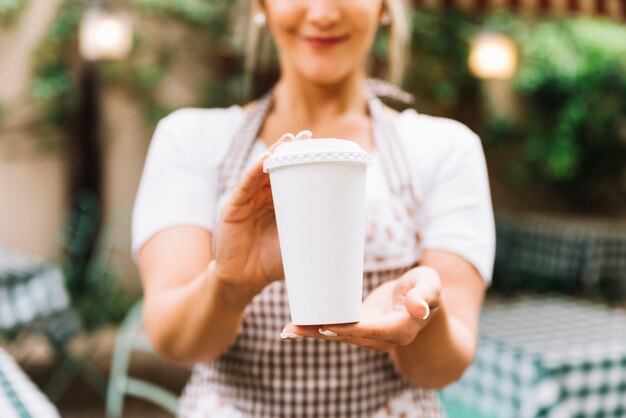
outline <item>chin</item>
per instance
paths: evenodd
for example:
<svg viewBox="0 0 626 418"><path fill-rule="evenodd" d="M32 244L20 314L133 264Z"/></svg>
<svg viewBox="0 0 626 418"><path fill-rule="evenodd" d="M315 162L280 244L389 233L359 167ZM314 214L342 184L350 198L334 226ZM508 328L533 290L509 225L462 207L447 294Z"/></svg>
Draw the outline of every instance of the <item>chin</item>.
<svg viewBox="0 0 626 418"><path fill-rule="evenodd" d="M322 86L331 86L339 83L349 77L356 70L353 68L340 68L335 64L331 66L311 66L300 69L300 73L314 84Z"/></svg>

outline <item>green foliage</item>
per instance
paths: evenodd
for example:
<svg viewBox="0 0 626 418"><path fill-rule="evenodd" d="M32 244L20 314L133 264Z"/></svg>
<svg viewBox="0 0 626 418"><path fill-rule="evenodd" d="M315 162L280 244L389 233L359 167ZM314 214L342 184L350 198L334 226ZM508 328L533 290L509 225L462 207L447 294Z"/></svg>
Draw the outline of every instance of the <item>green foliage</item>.
<svg viewBox="0 0 626 418"><path fill-rule="evenodd" d="M406 88L422 95L439 106L443 113L454 115L462 100L475 94L477 83L469 74L465 64L469 47L468 36L471 26L466 16L449 11L427 13L415 11L413 15L414 30L412 42L414 59L409 64ZM213 49L222 53L216 55L213 67L218 68L211 84L197 89L200 93L197 106L224 106L241 100L243 80L242 52L233 46L230 27L233 2L228 0L211 1L205 0L183 0L174 2L166 0L138 0L134 5L136 12L165 19L172 19L203 28L202 36L206 37L208 43L222 46ZM33 96L46 104L47 111L46 120L53 126L66 126L67 119L77 104L79 93L72 56L67 52L75 49L77 24L84 6L84 0L64 0L59 14L39 51L32 88ZM133 55L123 62L104 63L100 65L106 83L122 85L144 104L147 122L152 125L174 107L158 98L159 85L168 73L173 50L164 50L147 60L141 50L147 41L137 33ZM383 61L386 54L386 33L377 38L373 55L379 61ZM271 82L275 75L263 74L257 84L263 86ZM230 68L219 70L225 63Z"/></svg>
<svg viewBox="0 0 626 418"><path fill-rule="evenodd" d="M120 283L121 276L112 265L108 265L101 260L97 259L88 268L78 297L75 291L73 295L73 304L79 310L87 328L92 329L108 324L122 321L128 311L141 296L123 288Z"/></svg>
<svg viewBox="0 0 626 418"><path fill-rule="evenodd" d="M522 61L515 82L515 88L524 102L527 114L522 123L511 123L503 129L503 121L491 121L486 135L493 141L500 137L502 143L524 141L524 164L537 178L553 186L574 203L608 209L626 202L626 189L623 179L625 174L626 158L626 28L621 25L594 19L546 20L537 24L517 24L516 36Z"/></svg>
<svg viewBox="0 0 626 418"><path fill-rule="evenodd" d="M76 44L76 33L84 2L80 0L63 0L57 17L52 24L44 40L37 50L34 68L34 76L31 86L31 93L34 98L44 104L45 109L45 119L51 126L65 127L78 102L79 92L75 75L70 66L74 55L72 46Z"/></svg>
<svg viewBox="0 0 626 418"><path fill-rule="evenodd" d="M193 24L210 27L217 24L221 28L226 29L227 19L223 18L228 14L229 8L232 4L232 1L218 0L180 0L176 1L166 0L139 0L136 6L146 12L160 14L164 16L174 16Z"/></svg>
<svg viewBox="0 0 626 418"><path fill-rule="evenodd" d="M2 0L0 3L0 23L7 24L11 24L15 22L24 8L28 4L30 0Z"/></svg>
<svg viewBox="0 0 626 418"><path fill-rule="evenodd" d="M120 281L121 276L116 270L114 265L106 260L107 254L96 254L91 259L84 257L74 257L70 255L65 262L63 270L67 288L71 295L73 305L81 314L87 328L95 328L102 325L121 321L128 310L140 296L133 294L122 288Z"/></svg>
<svg viewBox="0 0 626 418"><path fill-rule="evenodd" d="M232 43L231 28L230 29L232 8L236 2L232 0L179 0L175 1L167 0L137 0L135 7L140 11L148 15L153 15L165 18L173 18L201 28L204 35L208 38L215 42L226 44Z"/></svg>
<svg viewBox="0 0 626 418"><path fill-rule="evenodd" d="M419 93L430 101L444 108L449 108L459 104L463 95L476 93L477 85L476 80L470 74L467 68L467 62L470 46L469 42L475 25L469 16L454 10L444 9L430 12L416 11L412 12L412 60L410 64L405 87L410 91Z"/></svg>
<svg viewBox="0 0 626 418"><path fill-rule="evenodd" d="M71 296L73 305L80 313L87 327L92 328L123 319L125 312L138 299L138 295L133 294L122 288L120 278L124 277L119 270L119 252L121 251L119 226L115 222L115 216L110 214L112 221L101 225L100 219L102 212L101 201L92 190L81 189L75 193L69 205L63 233L59 243L62 253L59 260L65 280L65 285Z"/></svg>
<svg viewBox="0 0 626 418"><path fill-rule="evenodd" d="M141 59L134 55L130 57L122 62L112 62L102 63L101 68L104 82L111 85L123 85L132 95L135 99L143 103L145 110L146 121L150 126L154 126L163 117L172 111L173 107L167 104L160 102L157 96L158 88L161 82L167 74L171 63L171 56L169 51L162 50L149 60ZM139 35L137 43L142 43Z"/></svg>

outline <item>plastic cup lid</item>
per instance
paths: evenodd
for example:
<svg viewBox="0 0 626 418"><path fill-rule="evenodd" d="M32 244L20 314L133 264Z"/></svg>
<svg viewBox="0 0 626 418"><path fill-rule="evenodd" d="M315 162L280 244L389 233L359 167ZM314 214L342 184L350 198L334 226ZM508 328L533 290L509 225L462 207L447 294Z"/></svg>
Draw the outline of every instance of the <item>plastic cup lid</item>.
<svg viewBox="0 0 626 418"><path fill-rule="evenodd" d="M365 164L369 164L370 159L369 154L360 147L356 142L348 140L332 138L322 138L318 139L312 139L291 141L282 144L275 150L271 156L264 161L263 171L266 173L273 169L280 167L299 164L321 162L332 162Z"/></svg>

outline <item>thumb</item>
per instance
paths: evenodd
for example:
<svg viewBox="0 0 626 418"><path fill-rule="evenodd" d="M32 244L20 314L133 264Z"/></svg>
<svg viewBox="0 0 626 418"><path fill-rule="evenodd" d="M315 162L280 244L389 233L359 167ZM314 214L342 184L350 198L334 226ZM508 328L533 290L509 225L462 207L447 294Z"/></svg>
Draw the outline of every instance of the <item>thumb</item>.
<svg viewBox="0 0 626 418"><path fill-rule="evenodd" d="M427 266L420 266L415 269L414 273L415 281L415 285L406 292L405 297L405 303L408 313L416 320L420 322L428 319L434 311L439 308L441 301L441 281L439 275L435 269Z"/></svg>

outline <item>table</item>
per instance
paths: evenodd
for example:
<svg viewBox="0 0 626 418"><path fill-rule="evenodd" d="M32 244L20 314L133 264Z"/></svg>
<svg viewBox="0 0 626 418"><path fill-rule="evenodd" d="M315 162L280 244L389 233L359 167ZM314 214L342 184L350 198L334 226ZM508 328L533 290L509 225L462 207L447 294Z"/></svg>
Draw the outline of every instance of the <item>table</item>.
<svg viewBox="0 0 626 418"><path fill-rule="evenodd" d="M3 418L60 418L58 411L30 380L9 355L5 351L0 348L0 416Z"/></svg>
<svg viewBox="0 0 626 418"><path fill-rule="evenodd" d="M0 246L0 330L11 331L22 325L28 324L38 318L69 310L70 300L64 285L64 281L62 273L58 266L38 257L4 246Z"/></svg>
<svg viewBox="0 0 626 418"><path fill-rule="evenodd" d="M569 218L532 214L499 213L496 218L497 244L494 278L494 287L508 291L525 290L549 290L565 291L569 293L585 293L589 296L600 293L610 299L626 301L626 221L595 220L579 218Z"/></svg>
<svg viewBox="0 0 626 418"><path fill-rule="evenodd" d="M543 418L626 417L626 312L571 298L557 297L524 297L517 299L488 299L481 318L479 347L476 360L460 381L443 390L443 396L450 401L481 412L483 416L506 418Z"/></svg>

